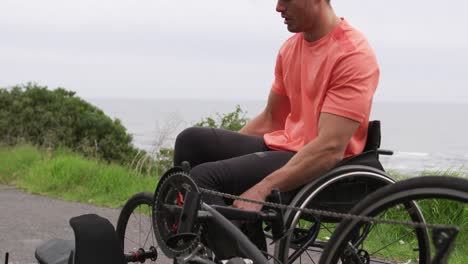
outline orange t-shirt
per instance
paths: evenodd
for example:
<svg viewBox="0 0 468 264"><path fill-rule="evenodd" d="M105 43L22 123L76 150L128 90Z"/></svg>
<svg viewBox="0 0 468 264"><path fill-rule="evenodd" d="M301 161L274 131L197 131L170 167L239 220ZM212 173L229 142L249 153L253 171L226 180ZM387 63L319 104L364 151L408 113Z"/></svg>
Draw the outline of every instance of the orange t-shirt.
<svg viewBox="0 0 468 264"><path fill-rule="evenodd" d="M265 142L269 148L280 150L298 151L318 135L318 125L320 114L324 112L342 116L360 122L360 126L349 142L344 157L348 157L362 152L366 142L368 123L373 96L379 80L379 68L375 55L364 36L342 19L341 23L334 28L331 32L319 40L312 42L305 41L302 33L297 33L287 40L281 48L278 55L275 70L275 79L271 89L275 93L289 97L291 111L286 120L284 130L275 131L264 135Z"/></svg>

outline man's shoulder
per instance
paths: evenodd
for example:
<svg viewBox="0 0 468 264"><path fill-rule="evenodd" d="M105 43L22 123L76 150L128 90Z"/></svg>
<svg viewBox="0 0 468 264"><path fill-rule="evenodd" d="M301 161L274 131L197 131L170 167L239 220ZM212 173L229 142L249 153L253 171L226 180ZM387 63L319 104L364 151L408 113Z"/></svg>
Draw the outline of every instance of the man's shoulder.
<svg viewBox="0 0 468 264"><path fill-rule="evenodd" d="M345 53L356 53L354 52L369 54L374 54L373 50L367 39L363 33L352 26L344 19L343 22L338 29L334 31L332 38L336 46L341 52Z"/></svg>
<svg viewBox="0 0 468 264"><path fill-rule="evenodd" d="M292 49L301 39L302 35L301 33L295 33L286 40L283 44L280 49L280 55L288 50Z"/></svg>

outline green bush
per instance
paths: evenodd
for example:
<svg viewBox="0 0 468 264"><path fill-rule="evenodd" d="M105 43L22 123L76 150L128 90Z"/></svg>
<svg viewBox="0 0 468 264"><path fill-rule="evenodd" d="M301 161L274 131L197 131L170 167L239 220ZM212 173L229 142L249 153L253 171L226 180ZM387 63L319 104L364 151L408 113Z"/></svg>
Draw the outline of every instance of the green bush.
<svg viewBox="0 0 468 264"><path fill-rule="evenodd" d="M122 163L129 163L137 152L132 143L132 138L118 119L113 120L107 116L98 108L75 96L74 92L59 88L50 91L46 86L40 86L36 84L29 83L25 85L14 86L10 89L0 89L0 141L7 145L14 145L24 142L53 149L64 146L87 156Z"/></svg>
<svg viewBox="0 0 468 264"><path fill-rule="evenodd" d="M236 105L236 109L232 112L225 114L221 114L217 113L217 118L210 117L204 118L193 126L204 127L219 128L234 131L238 131L245 126L249 119L245 117L246 113L247 112L243 111L239 105Z"/></svg>

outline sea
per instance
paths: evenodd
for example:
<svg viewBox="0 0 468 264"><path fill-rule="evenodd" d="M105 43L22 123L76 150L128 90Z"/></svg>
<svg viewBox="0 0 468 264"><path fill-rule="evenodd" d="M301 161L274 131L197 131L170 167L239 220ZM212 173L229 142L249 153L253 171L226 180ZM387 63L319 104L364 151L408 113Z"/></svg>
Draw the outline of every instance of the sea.
<svg viewBox="0 0 468 264"><path fill-rule="evenodd" d="M457 171L468 174L468 103L429 102L374 102L370 120L381 120L382 139L381 148L394 151L393 156L380 156L385 169L409 176L414 176L429 172L436 174L440 172ZM207 117L213 117L234 111L237 104L245 111L245 117L252 118L262 111L267 102L259 100L189 100L167 99L126 99L104 98L85 98L88 102L92 103L113 119L118 118L127 129L127 132L133 135L133 142L135 146L150 152L162 147L172 147L177 134L184 129Z"/></svg>

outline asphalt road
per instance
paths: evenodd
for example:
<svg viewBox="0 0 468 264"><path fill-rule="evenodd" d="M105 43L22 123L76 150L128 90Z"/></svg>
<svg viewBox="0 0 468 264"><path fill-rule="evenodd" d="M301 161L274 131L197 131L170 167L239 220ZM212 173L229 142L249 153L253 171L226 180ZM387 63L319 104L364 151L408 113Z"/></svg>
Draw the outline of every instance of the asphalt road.
<svg viewBox="0 0 468 264"><path fill-rule="evenodd" d="M112 209L94 206L88 204L67 202L43 196L27 194L11 187L0 185L0 263L4 263L5 253L9 251L10 257L10 263L37 263L34 256L35 248L42 243L53 238L70 239L74 239L73 231L69 225L69 218L83 214L94 213L109 219L115 226L120 210L118 209Z"/></svg>
<svg viewBox="0 0 468 264"><path fill-rule="evenodd" d="M9 264L22 264L37 263L34 255L36 247L48 240L58 238L69 240L74 239L74 235L69 223L70 218L84 214L94 213L106 218L115 226L121 209L113 209L95 206L82 203L68 202L48 197L28 194L9 186L0 185L0 263L3 264L6 252L9 252ZM161 255L156 263L173 263Z"/></svg>

